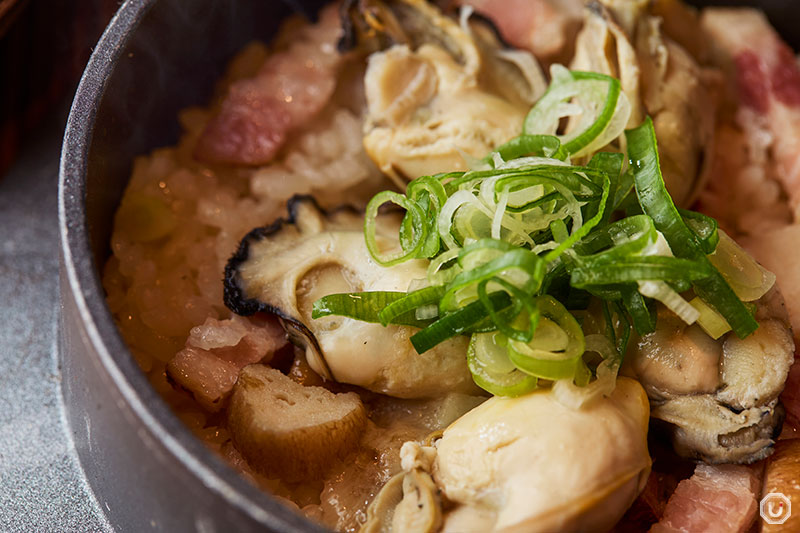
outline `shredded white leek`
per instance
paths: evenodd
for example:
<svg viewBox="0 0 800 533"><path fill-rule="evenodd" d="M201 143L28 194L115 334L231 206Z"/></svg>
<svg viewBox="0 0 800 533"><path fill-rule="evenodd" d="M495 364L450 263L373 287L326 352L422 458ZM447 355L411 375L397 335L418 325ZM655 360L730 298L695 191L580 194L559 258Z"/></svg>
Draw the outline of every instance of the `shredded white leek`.
<svg viewBox="0 0 800 533"><path fill-rule="evenodd" d="M658 300L685 322L688 324L692 324L699 318L700 314L698 310L691 305L665 282L661 281L638 281L639 292L644 296ZM650 256L655 255L673 257L673 254L664 236L661 232L656 232L657 236L656 241L648 245L642 250L641 255L646 256Z"/></svg>

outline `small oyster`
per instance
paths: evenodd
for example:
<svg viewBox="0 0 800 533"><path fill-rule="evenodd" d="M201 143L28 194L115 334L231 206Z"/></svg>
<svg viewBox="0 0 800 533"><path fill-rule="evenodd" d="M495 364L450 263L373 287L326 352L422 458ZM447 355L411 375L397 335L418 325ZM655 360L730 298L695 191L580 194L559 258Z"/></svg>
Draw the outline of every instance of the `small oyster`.
<svg viewBox="0 0 800 533"><path fill-rule="evenodd" d="M605 531L617 522L642 490L649 475L651 462L647 448L648 404L645 392L636 381L622 377L611 396L598 399L581 409L572 409L561 404L550 390L543 389L515 398L493 397L468 413L447 428L436 446L437 454L432 470L434 479L448 501L458 505L445 515L443 531L517 531L540 532L569 531Z"/></svg>
<svg viewBox="0 0 800 533"><path fill-rule="evenodd" d="M623 371L637 378L646 389L652 404L652 416L667 423L676 450L680 455L713 463L751 463L769 456L784 419L784 409L778 400L794 358L794 345L783 300L778 290L774 288L757 302L759 329L747 338L740 339L731 333L716 341L707 336L695 325L689 326L667 312L659 313L658 330L632 342Z"/></svg>

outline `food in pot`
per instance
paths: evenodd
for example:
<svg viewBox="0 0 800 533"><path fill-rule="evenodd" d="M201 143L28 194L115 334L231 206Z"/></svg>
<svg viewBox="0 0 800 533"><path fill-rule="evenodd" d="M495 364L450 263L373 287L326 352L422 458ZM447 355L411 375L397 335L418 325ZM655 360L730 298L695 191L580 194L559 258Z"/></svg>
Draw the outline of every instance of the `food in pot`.
<svg viewBox="0 0 800 533"><path fill-rule="evenodd" d="M794 108L787 94L800 89L800 68L781 59L787 51L756 11L705 10L701 15L677 1L602 1L581 5L543 0L526 3L515 21L499 2L462 2L450 11L420 0L350 0L324 9L315 23L290 21L269 48L253 43L235 59L210 108L186 110L181 116L186 132L179 145L139 159L117 215L104 281L112 310L133 353L156 387L195 433L248 478L314 520L341 531L422 531L705 530L709 520L724 512L726 531L747 531L754 523L764 460L767 480L778 480L794 449L782 442L798 419L793 323L797 277L781 255L794 229L791 127L771 116ZM756 81L769 89L763 102L751 98ZM778 275L764 268L735 242L740 241ZM774 73L754 81L754 72Z"/></svg>
<svg viewBox="0 0 800 533"><path fill-rule="evenodd" d="M371 260L363 236L363 216L346 208L325 214L311 198L296 197L290 204L290 219L249 233L226 268L226 303L237 314L248 316L260 311L272 312L279 317L296 344L304 347L306 360L313 371L328 380L360 386L366 389L399 398L436 397L448 392L477 393L464 361L467 339L455 338L424 354L418 354L408 339L415 328L401 325L388 327L363 322L347 317L312 318L312 304L322 297L339 292L404 290L414 280L424 277L426 265L419 262L384 268ZM398 232L398 220L383 232Z"/></svg>

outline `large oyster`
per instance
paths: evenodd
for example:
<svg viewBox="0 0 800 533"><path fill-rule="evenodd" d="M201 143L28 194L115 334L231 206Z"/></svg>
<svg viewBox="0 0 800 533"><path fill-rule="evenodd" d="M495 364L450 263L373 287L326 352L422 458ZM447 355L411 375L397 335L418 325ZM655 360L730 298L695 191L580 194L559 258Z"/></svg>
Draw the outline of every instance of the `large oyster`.
<svg viewBox="0 0 800 533"><path fill-rule="evenodd" d="M534 57L529 52L506 50L493 31L482 22L470 24L467 12L460 23L443 15L437 8L421 0L399 0L369 1L351 2L349 24L351 40L376 51L370 55L365 80L368 109L365 127L364 147L375 163L401 186L407 180L423 175L467 168L463 156L479 158L518 134L527 111L545 89L544 77Z"/></svg>
<svg viewBox="0 0 800 533"><path fill-rule="evenodd" d="M662 19L649 13L647 0L601 0L591 2L586 6L584 26L577 39L575 56L570 68L604 73L620 79L622 87L632 106L628 127L637 126L647 114L652 117L658 140L662 170L667 187L676 203L681 206L688 206L693 202L703 185L709 172L715 123L716 105L711 88L716 73L699 65L696 59L679 44L666 35L661 29Z"/></svg>
<svg viewBox="0 0 800 533"><path fill-rule="evenodd" d="M434 397L450 391L472 392L476 390L466 365L467 337L452 338L422 355L417 354L409 340L414 328L392 325L386 327L339 316L311 319L312 302L328 294L367 291L407 291L411 281L426 278L426 262L410 261L388 268L375 264L366 248L363 232L363 215L345 207L329 213L321 210L311 197L294 197L289 204L290 218L252 231L243 239L238 250L226 266L225 285L225 304L238 315L250 315L263 310L277 314L295 343L305 347L307 359L314 370L325 378L402 398ZM389 242L383 235L397 235L399 219L384 217L378 232L379 246Z"/></svg>
<svg viewBox="0 0 800 533"><path fill-rule="evenodd" d="M696 325L688 326L670 313L659 313L658 330L633 342L624 371L636 377L644 386L652 403L652 416L667 423L672 436L674 447L680 455L713 463L752 463L769 455L783 420L784 410L778 400L794 358L794 344L781 294L774 288L758 301L759 329L747 338L740 339L731 333L716 341L709 337Z"/></svg>
<svg viewBox="0 0 800 533"><path fill-rule="evenodd" d="M517 398L493 397L463 416L446 429L434 448L425 448L415 455L409 454L409 443L403 446L403 466L408 476L424 477L420 471L429 470L436 485L451 506L444 511L442 532L508 532L605 531L617 522L644 487L651 465L647 447L648 404L645 392L636 381L623 377L618 380L613 394L595 400L582 409L572 409L560 403L550 389L542 389ZM402 531L388 513L375 509L388 503L382 490L369 516L372 521L364 531ZM420 506L414 522L432 524L437 523L437 514L429 505ZM383 490L395 494L394 502L401 500L398 488L390 485ZM402 502L423 500L404 490ZM418 494L425 494L424 483L419 483ZM435 502L433 492L424 501ZM394 515L401 511L401 501Z"/></svg>

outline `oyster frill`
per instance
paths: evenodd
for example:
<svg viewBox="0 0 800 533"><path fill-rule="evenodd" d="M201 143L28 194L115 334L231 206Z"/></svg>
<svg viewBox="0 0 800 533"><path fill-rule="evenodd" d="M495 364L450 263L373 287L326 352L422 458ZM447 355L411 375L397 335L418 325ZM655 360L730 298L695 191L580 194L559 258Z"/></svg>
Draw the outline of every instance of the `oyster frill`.
<svg viewBox="0 0 800 533"><path fill-rule="evenodd" d="M351 208L342 208L329 212L323 211L310 196L294 197L289 203L289 220L280 220L269 226L254 229L243 239L238 250L225 267L225 303L235 313L248 316L261 311L277 314L294 343L304 348L309 365L324 378L360 386L372 391L402 398L417 398L438 396L450 391L471 392L476 391L466 364L467 337L453 338L420 355L415 350L408 339L416 330L407 326L386 326L339 316L311 319L313 301L330 294L369 291L407 291L411 281L426 278L426 262L415 260L391 267L380 266L372 259L365 245L362 214ZM397 236L399 217L381 217L378 230L378 246L386 245L392 230Z"/></svg>

